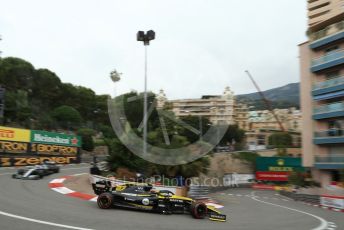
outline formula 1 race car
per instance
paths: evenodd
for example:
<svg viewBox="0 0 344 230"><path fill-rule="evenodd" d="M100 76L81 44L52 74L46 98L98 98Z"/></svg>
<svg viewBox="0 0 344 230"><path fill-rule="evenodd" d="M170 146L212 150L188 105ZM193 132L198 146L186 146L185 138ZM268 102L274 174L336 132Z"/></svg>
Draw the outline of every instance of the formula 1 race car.
<svg viewBox="0 0 344 230"><path fill-rule="evenodd" d="M164 214L179 214L190 213L195 219L203 219L207 217L211 220L216 221L226 221L226 215L221 214L220 212L213 207L201 202L198 202L190 198L174 195L170 190L153 190L151 185L147 184L129 183L120 184L113 187L109 181L101 180L92 185L94 192L98 195L97 202L100 209L109 209L113 207L118 207L137 210L149 211Z"/></svg>
<svg viewBox="0 0 344 230"><path fill-rule="evenodd" d="M12 175L12 178L17 179L35 180L41 179L42 178L46 175L44 172L44 170L42 170L36 167L30 167L29 165L29 167L18 169L17 173Z"/></svg>
<svg viewBox="0 0 344 230"><path fill-rule="evenodd" d="M25 168L21 168L17 170L17 173L12 175L12 178L16 179L20 179L35 180L43 178L43 177L54 173L58 173L60 169L58 165L57 166L55 162L45 162L41 165L31 166L29 166Z"/></svg>
<svg viewBox="0 0 344 230"><path fill-rule="evenodd" d="M47 171L53 173L59 173L60 169L60 167L53 161L45 161L41 166Z"/></svg>

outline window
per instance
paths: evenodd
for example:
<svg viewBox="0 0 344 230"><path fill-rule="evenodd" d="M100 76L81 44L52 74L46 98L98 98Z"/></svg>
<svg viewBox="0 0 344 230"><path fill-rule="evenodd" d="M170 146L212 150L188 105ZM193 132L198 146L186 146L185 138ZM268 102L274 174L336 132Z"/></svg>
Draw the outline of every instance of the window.
<svg viewBox="0 0 344 230"><path fill-rule="evenodd" d="M298 128L298 124L297 121L294 121L294 129L297 129Z"/></svg>
<svg viewBox="0 0 344 230"><path fill-rule="evenodd" d="M309 11L311 11L321 8L330 4L329 2L325 2L327 3L320 4L316 6L314 6L310 8L309 7Z"/></svg>
<svg viewBox="0 0 344 230"><path fill-rule="evenodd" d="M334 46L332 47L331 47L325 50L326 55L327 54L330 54L337 51L339 48L338 46Z"/></svg>
<svg viewBox="0 0 344 230"><path fill-rule="evenodd" d="M340 73L339 70L335 70L337 71L333 71L326 73L326 79L328 80L333 79L339 77Z"/></svg>
<svg viewBox="0 0 344 230"><path fill-rule="evenodd" d="M321 16L328 13L330 11L328 10L317 14L315 14L311 16L309 16L310 19L317 18L315 17Z"/></svg>

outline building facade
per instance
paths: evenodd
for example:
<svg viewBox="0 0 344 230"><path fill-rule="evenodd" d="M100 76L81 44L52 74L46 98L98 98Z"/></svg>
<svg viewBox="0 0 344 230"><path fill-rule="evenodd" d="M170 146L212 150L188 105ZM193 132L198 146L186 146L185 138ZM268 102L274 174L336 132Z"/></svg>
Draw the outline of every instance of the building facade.
<svg viewBox="0 0 344 230"><path fill-rule="evenodd" d="M301 96L302 122L303 126L302 139L302 145L303 165L310 168L315 179L319 181L324 185L330 184L333 181L339 181L344 167L344 48L344 15L343 0L308 0L308 41L299 45L300 56Z"/></svg>
<svg viewBox="0 0 344 230"><path fill-rule="evenodd" d="M248 129L248 107L244 104L236 103L235 96L232 90L228 87L226 87L222 95L205 95L200 98L192 99L188 99L168 100L163 90L161 90L157 96L157 104L158 108L162 108L165 106L172 110L177 117L195 116L199 116L203 117L208 118L211 123L215 125L232 125L237 124L240 128L244 129Z"/></svg>
<svg viewBox="0 0 344 230"><path fill-rule="evenodd" d="M251 111L248 113L249 117L248 119L249 123L249 130L265 129L276 130L281 130L280 126L273 115L269 110L260 110L256 111ZM302 128L301 111L294 108L290 108L286 109L274 109L274 112L277 116L283 127L287 131L300 132Z"/></svg>
<svg viewBox="0 0 344 230"><path fill-rule="evenodd" d="M248 122L249 114L249 109L247 105L242 103L236 103L234 106L234 116L235 122L239 127L240 129L247 130L249 129L249 120Z"/></svg>
<svg viewBox="0 0 344 230"><path fill-rule="evenodd" d="M271 149L272 147L273 146L269 146L269 137L274 134L278 133L282 133L281 132L280 130L265 128L261 128L257 129L254 129L250 130L245 133L247 146L248 150L254 151L257 150L262 150ZM290 131L289 130L288 135L289 133L292 139L292 146L288 146L291 147L296 148L300 148L301 144L301 132L296 132Z"/></svg>

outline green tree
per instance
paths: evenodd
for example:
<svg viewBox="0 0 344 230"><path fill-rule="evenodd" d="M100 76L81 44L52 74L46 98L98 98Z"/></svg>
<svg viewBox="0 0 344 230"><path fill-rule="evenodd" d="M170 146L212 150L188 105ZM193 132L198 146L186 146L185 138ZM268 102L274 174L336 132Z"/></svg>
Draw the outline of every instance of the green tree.
<svg viewBox="0 0 344 230"><path fill-rule="evenodd" d="M219 145L221 146L230 145L234 143L235 143L235 145L236 149L240 149L242 147L245 137L245 131L241 129L236 125L229 125L225 133L221 139L220 138ZM224 128L218 127L218 129L222 129Z"/></svg>
<svg viewBox="0 0 344 230"><path fill-rule="evenodd" d="M35 70L31 63L19 58L11 57L7 57L0 60L0 84L10 91L14 90L15 91L19 89L26 91L31 90L34 76L35 76Z"/></svg>
<svg viewBox="0 0 344 230"><path fill-rule="evenodd" d="M303 187L306 183L305 178L303 174L299 172L291 172L288 177L288 180L290 184Z"/></svg>
<svg viewBox="0 0 344 230"><path fill-rule="evenodd" d="M13 57L7 57L0 60L0 85L6 89L5 98L5 122L29 128L34 124L38 128L50 129L63 128L70 129L69 123L73 123L72 128L78 128L83 124L82 122L62 121L53 114L52 110L61 106L70 106L77 110L82 116L82 121L93 127L97 128L103 125L107 125L109 122L107 111L107 95L101 95L97 96L91 89L81 86L77 86L67 83L62 83L59 77L53 71L46 69L35 69L32 64L22 59ZM54 122L55 118L58 122Z"/></svg>
<svg viewBox="0 0 344 230"><path fill-rule="evenodd" d="M92 121L97 125L99 125L100 126L96 128L101 128L103 124L104 125L107 126L109 123L108 106L107 102L108 103L109 96L107 95L96 95L95 98L95 106L93 110L93 112Z"/></svg>
<svg viewBox="0 0 344 230"><path fill-rule="evenodd" d="M47 69L38 69L33 80L32 95L32 99L34 100L35 104L39 104L41 105L36 108L38 111L42 109L42 107L45 107L49 109L54 108L60 105L61 105L62 100L61 102L60 94L61 86L62 84L60 80L56 75L56 74Z"/></svg>
<svg viewBox="0 0 344 230"><path fill-rule="evenodd" d="M154 164L144 160L132 153L116 138L113 139L107 139L110 152L110 156L108 160L111 169L114 170L120 167L125 167L133 171L143 171L147 176L155 174L163 174L171 177L178 176L182 176L186 177L197 176L202 172L205 172L209 163L208 156L187 164L175 166L169 166ZM151 145L160 147L173 149L187 146L190 143L194 141L197 137L190 135L185 135L186 133L185 128L174 121L176 119L173 112L164 110L165 116L159 116L164 118L164 128L162 128L158 115L158 111L154 108L148 120L148 133L147 140ZM127 122L130 124L134 131L138 136L142 136L142 130L135 129L141 124L143 117L143 104L142 95L135 92L131 92L120 97L116 100L123 100ZM199 129L199 117L194 117L187 121L189 125L194 126ZM148 100L148 105L153 105L155 97L155 95L150 92ZM187 150L184 148L185 154L192 154L192 149ZM203 122L206 125L208 122L205 118ZM168 137L169 143L166 143L166 137ZM134 98L137 100L127 100L130 98ZM207 127L204 127L205 132Z"/></svg>
<svg viewBox="0 0 344 230"><path fill-rule="evenodd" d="M278 153L276 154L279 156L286 156L287 154L286 148L292 146L292 136L288 133L284 133L280 132L282 133L275 133L270 136L269 137L268 144L276 148L277 148Z"/></svg>
<svg viewBox="0 0 344 230"><path fill-rule="evenodd" d="M99 131L101 131L105 139L106 138L115 138L116 136L114 131L112 127L107 125L100 125L99 127Z"/></svg>
<svg viewBox="0 0 344 230"><path fill-rule="evenodd" d="M88 151L93 151L95 146L93 138L94 134L95 136L95 131L91 129L83 128L84 129L79 129L77 132L77 134L81 136L82 140L82 149Z"/></svg>
<svg viewBox="0 0 344 230"><path fill-rule="evenodd" d="M187 178L196 177L200 175L200 173L206 173L210 164L210 161L209 156L205 156L192 162L185 164L171 166L167 166L163 165L156 167L160 170L156 171L160 174L170 177L183 176L181 177Z"/></svg>
<svg viewBox="0 0 344 230"><path fill-rule="evenodd" d="M52 116L58 123L61 127L69 129L70 128L74 128L74 129L79 126L82 121L81 115L80 114L77 110L70 106L64 105L54 109L52 112Z"/></svg>
<svg viewBox="0 0 344 230"><path fill-rule="evenodd" d="M194 128L200 132L203 132L199 134L199 135L193 132L188 129L184 128L182 128L180 133L181 135L186 137L190 143L193 143L199 140L200 140L200 135L202 135L206 133L209 129L211 126L211 124L208 118L200 116L188 116L186 117L181 118L182 121Z"/></svg>
<svg viewBox="0 0 344 230"><path fill-rule="evenodd" d="M106 144L109 148L109 156L107 159L108 164L111 171L117 171L115 170L121 167L127 168L134 171L141 171L142 169L149 168L150 163L137 156L128 150L124 144L119 140L119 139L116 138L112 139L105 139Z"/></svg>

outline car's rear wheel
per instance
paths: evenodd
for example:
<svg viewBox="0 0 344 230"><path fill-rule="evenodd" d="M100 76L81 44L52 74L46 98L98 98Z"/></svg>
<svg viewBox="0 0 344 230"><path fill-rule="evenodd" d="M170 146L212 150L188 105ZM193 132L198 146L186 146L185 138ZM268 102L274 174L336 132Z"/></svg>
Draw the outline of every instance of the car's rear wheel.
<svg viewBox="0 0 344 230"><path fill-rule="evenodd" d="M191 205L191 214L194 218L199 219L204 219L206 217L207 213L207 208L206 204L205 204L201 202L196 202Z"/></svg>
<svg viewBox="0 0 344 230"><path fill-rule="evenodd" d="M112 194L108 193L103 193L99 195L97 199L97 203L99 207L99 208L104 209L108 209L112 207L113 205L113 198Z"/></svg>

